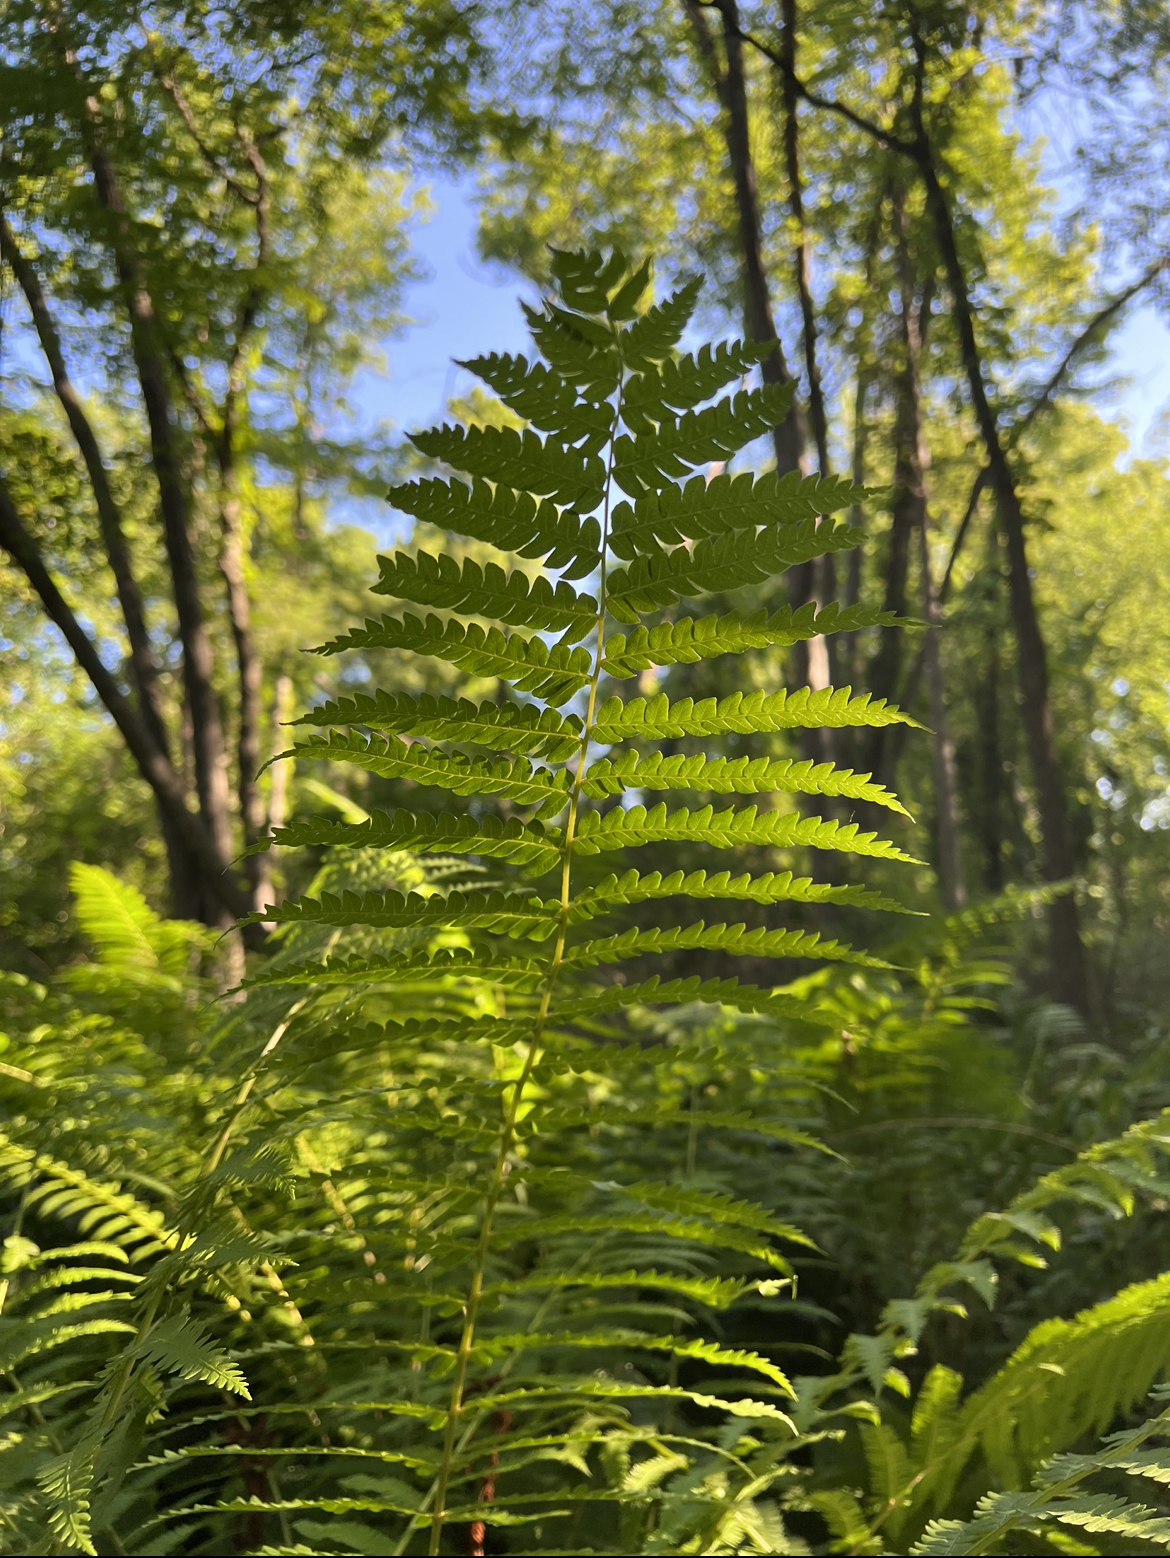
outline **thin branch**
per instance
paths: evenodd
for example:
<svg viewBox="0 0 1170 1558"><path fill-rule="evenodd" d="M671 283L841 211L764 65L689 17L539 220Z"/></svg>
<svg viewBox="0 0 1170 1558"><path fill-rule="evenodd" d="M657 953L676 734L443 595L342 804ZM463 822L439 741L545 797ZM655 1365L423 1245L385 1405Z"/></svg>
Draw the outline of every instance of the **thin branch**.
<svg viewBox="0 0 1170 1558"><path fill-rule="evenodd" d="M229 189L248 204L256 205L260 198L259 193L250 190L236 178L229 168L204 140L189 104L173 76L168 73L158 75L159 83L172 99L188 131L205 161L222 178Z"/></svg>
<svg viewBox="0 0 1170 1558"><path fill-rule="evenodd" d="M839 115L876 141L885 149L899 151L916 158L917 149L914 142L904 140L893 132L871 121L837 100L825 97L809 88L799 77L791 64L782 54L752 34L739 30L737 34L741 41L749 44L772 63L784 76L802 99L816 108ZM697 4L714 5L717 0L696 0Z"/></svg>
<svg viewBox="0 0 1170 1558"><path fill-rule="evenodd" d="M1099 309L1070 344L1059 364L1023 418L1011 428L1011 435L1014 440L1031 425L1040 411L1046 409L1078 355L1090 344L1096 332L1137 295L1154 282L1170 265L1170 257L1163 256L1148 267L1140 277Z"/></svg>

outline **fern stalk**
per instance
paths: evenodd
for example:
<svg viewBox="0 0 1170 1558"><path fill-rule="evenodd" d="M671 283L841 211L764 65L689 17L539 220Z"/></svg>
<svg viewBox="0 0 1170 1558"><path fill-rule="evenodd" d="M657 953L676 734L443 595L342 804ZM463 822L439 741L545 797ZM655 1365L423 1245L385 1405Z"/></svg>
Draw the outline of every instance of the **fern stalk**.
<svg viewBox="0 0 1170 1558"><path fill-rule="evenodd" d="M490 1253L495 1211L507 1177L509 1156L514 1144L516 1122L525 1087L542 1054L543 1033L563 962L572 906L571 875L577 820L595 717L598 690L605 654L606 572L612 489L614 449L613 431L621 414L621 381L608 445L601 539L595 657L588 685L587 705L567 811L562 856L559 921L543 984L542 992L524 1065L514 1084L503 1125L479 1237L449 1405L443 1452L435 1485L435 1508L431 1522L429 1555L439 1554L445 1515L445 1499L455 1461L468 1370L483 1292L487 1261Z"/></svg>

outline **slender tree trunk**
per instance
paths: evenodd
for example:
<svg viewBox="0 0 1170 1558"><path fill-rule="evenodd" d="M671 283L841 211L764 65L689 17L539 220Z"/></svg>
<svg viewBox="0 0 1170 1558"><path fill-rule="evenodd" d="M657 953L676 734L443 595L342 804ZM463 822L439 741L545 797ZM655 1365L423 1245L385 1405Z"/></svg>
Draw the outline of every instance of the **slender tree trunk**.
<svg viewBox="0 0 1170 1558"><path fill-rule="evenodd" d="M233 917L249 913L249 904L230 877L224 874L219 854L202 818L189 811L182 782L153 739L144 718L123 693L51 577L30 534L21 521L4 480L0 476L0 543L27 576L49 617L61 631L81 667L116 724L142 775L166 810L183 843L202 868L205 881L226 914Z"/></svg>
<svg viewBox="0 0 1170 1558"><path fill-rule="evenodd" d="M977 789L979 834L985 888L992 895L1002 893L1004 885L1003 858L1004 834L1003 809L1004 774L1000 727L1000 639L998 573L998 534L993 526L989 535L989 564L984 603L986 615L981 626L982 652L979 657L974 696L978 749Z"/></svg>
<svg viewBox="0 0 1170 1558"><path fill-rule="evenodd" d="M294 768L294 759L289 758L273 765L270 771L272 776L268 810L268 824L270 831L284 826L287 817L289 788ZM275 756L288 746L283 728L291 721L294 689L291 677L283 673L276 678L274 693L272 752Z"/></svg>
<svg viewBox="0 0 1170 1558"><path fill-rule="evenodd" d="M214 680L214 656L205 621L189 520L189 511L155 309L134 248L131 227L111 159L103 145L100 106L94 97L86 102L91 132L91 160L98 203L110 215L112 247L130 321L132 349L147 415L153 461L183 651L185 689L191 714L196 786L201 811L223 869L232 855L233 845L229 814L225 746Z"/></svg>
<svg viewBox="0 0 1170 1558"><path fill-rule="evenodd" d="M1043 875L1051 883L1073 877L1075 865L1065 794L1055 745L1046 651L1035 605L1027 555L1023 514L1014 476L986 388L966 276L959 255L951 211L937 171L922 111L921 79L925 70L925 47L915 27L914 41L919 65L919 82L914 101L916 154L939 247L947 275L968 390L985 448L1008 558L1010 604L1017 645L1022 716L1042 834ZM1089 1009L1088 984L1076 899L1069 891L1050 905L1050 987L1054 997L1086 1013Z"/></svg>
<svg viewBox="0 0 1170 1558"><path fill-rule="evenodd" d="M89 477L103 543L114 580L129 645L131 671L144 724L160 753L169 761L170 743L164 717L158 667L151 644L141 595L118 508L112 493L98 440L67 369L58 332L36 271L24 254L6 218L0 212L0 255L9 265L26 300L54 386ZM179 918L198 917L200 904L199 871L168 811L155 794L167 857L172 913Z"/></svg>
<svg viewBox="0 0 1170 1558"><path fill-rule="evenodd" d="M941 898L947 913L953 913L964 906L967 900L963 874L955 751L950 731L940 639L941 611L932 575L925 513L919 534L922 593L926 625L924 646L932 735L932 757L936 815L938 873Z"/></svg>
<svg viewBox="0 0 1170 1558"><path fill-rule="evenodd" d="M225 584L238 673L237 777L239 804L246 846L257 842L265 827L265 808L258 782L261 753L262 688L263 668L252 633L237 464L237 440L245 377L245 358L263 301L261 283L257 278L248 291L236 325L235 338L216 449L220 475L221 548L219 562ZM251 136L241 128L239 134L254 171L257 187L254 202L257 233L257 272L262 272L270 256L268 171ZM249 857L247 867L256 909L271 901L270 861L267 853Z"/></svg>
<svg viewBox="0 0 1170 1558"><path fill-rule="evenodd" d="M852 437L851 479L855 487L863 486L866 480L868 444L867 400L871 378L865 364L859 358L855 382ZM847 609L860 603L863 578L863 548L858 546L848 554L843 601ZM842 634L841 660L849 683L856 682L860 674L859 656L860 642L857 632ZM864 521L864 513L859 505L850 509L849 524L860 528Z"/></svg>
<svg viewBox="0 0 1170 1558"><path fill-rule="evenodd" d="M723 111L723 126L735 196L740 248L745 337L752 341L777 343L760 368L764 383L790 383L791 376L775 324L763 254L762 228L755 168L752 156L743 48L736 0L717 0L722 19L726 66L719 61L707 20L697 0L682 1ZM777 473L782 474L802 468L804 438L795 399L784 421L773 431Z"/></svg>
<svg viewBox="0 0 1170 1558"><path fill-rule="evenodd" d="M811 289L811 253L805 218L799 148L798 99L789 74L781 79L784 109L784 142L786 171L789 188L789 207L796 238L793 254L793 275L801 309L803 356L808 387L809 415L821 476L831 475L828 445L828 427L817 350L816 314ZM833 656L829 641L819 634L806 645L809 685L820 690L834 681ZM836 598L836 563L831 553L818 559L810 566L806 592L822 606ZM794 72L797 42L797 0L782 0L782 49ZM834 733L826 729L820 733L823 758L830 761L835 755Z"/></svg>

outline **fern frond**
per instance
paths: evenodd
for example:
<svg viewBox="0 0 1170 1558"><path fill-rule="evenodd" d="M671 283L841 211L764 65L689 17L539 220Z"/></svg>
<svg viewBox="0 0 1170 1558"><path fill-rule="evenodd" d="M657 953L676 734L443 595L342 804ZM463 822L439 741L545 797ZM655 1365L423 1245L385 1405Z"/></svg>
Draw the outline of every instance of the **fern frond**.
<svg viewBox="0 0 1170 1558"><path fill-rule="evenodd" d="M328 848L378 848L405 851L484 855L511 861L537 876L553 869L558 860L557 833L536 822L526 824L514 818L505 821L491 814L481 818L445 813L420 815L398 810L391 814L376 812L363 824L336 823L324 818L311 818L279 829L248 852L253 853L275 844L287 847L318 845Z"/></svg>
<svg viewBox="0 0 1170 1558"><path fill-rule="evenodd" d="M727 1309L753 1287L746 1279L694 1276L653 1270L641 1271L631 1269L623 1272L611 1273L588 1272L576 1273L557 1272L537 1273L518 1279L493 1283L486 1291L490 1294L514 1294L562 1289L659 1289L689 1298L709 1308Z"/></svg>
<svg viewBox="0 0 1170 1558"><path fill-rule="evenodd" d="M1170 1272L1150 1281L1137 1284L1069 1320L1053 1319L1037 1325L1000 1371L975 1393L963 1407L955 1451L938 1469L939 1492L961 1474L963 1463L977 1445L1004 1487L1020 1487L1045 1457L1066 1447L1088 1431L1101 1432L1121 1412L1133 1408L1170 1360Z"/></svg>
<svg viewBox="0 0 1170 1558"><path fill-rule="evenodd" d="M858 488L841 478L793 474L759 476L749 472L733 475L722 473L709 481L698 475L680 486L674 484L638 497L634 503L617 503L612 518L610 545L616 556L630 563L641 553L657 554L662 546L675 546L687 539L694 541L735 532L752 532L794 525L847 508L869 496L867 489Z"/></svg>
<svg viewBox="0 0 1170 1558"><path fill-rule="evenodd" d="M543 639L512 634L428 615L424 622L409 614L400 618L387 615L366 621L364 627L320 647L317 652L328 655L346 649L394 649L442 659L473 675L506 678L516 691L535 694L553 705L562 704L585 686L593 668L589 651L562 642L550 647Z"/></svg>
<svg viewBox="0 0 1170 1558"><path fill-rule="evenodd" d="M50 1528L58 1543L90 1555L97 1555L91 1532L91 1496L93 1492L95 1462L98 1446L88 1438L72 1450L51 1460L38 1471L37 1480L48 1499Z"/></svg>
<svg viewBox="0 0 1170 1558"><path fill-rule="evenodd" d="M664 756L657 752L645 755L627 751L616 759L602 759L589 766L583 785L584 793L593 798L605 798L632 789L691 789L722 794L753 794L778 792L842 796L884 806L903 815L908 815L894 796L882 786L871 783L871 775L838 769L832 764L788 759L707 757L703 754Z"/></svg>
<svg viewBox="0 0 1170 1558"><path fill-rule="evenodd" d="M600 528L596 519L557 509L548 499L537 501L532 495L475 478L470 487L459 481L424 480L391 488L386 498L395 507L419 520L530 558L543 558L546 567L558 569L569 579L586 576L599 562Z"/></svg>
<svg viewBox="0 0 1170 1558"><path fill-rule="evenodd" d="M559 445L552 437L545 441L529 430L518 432L512 428L448 426L407 435L421 453L471 475L490 478L514 489L549 498L566 507L587 515L601 503L605 481L605 467L596 455Z"/></svg>
<svg viewBox="0 0 1170 1558"><path fill-rule="evenodd" d="M793 691L734 693L723 699L707 698L696 702L688 697L672 705L665 694L635 699L626 704L614 696L599 709L593 729L598 743L607 746L631 739L654 740L770 732L796 728L880 727L901 722L918 728L917 722L898 708L864 694L852 695L850 688L814 690L802 687Z"/></svg>
<svg viewBox="0 0 1170 1558"><path fill-rule="evenodd" d="M622 355L626 366L636 371L645 370L667 358L680 339L694 311L702 284L701 278L692 277L661 303L651 307L635 321L624 334Z"/></svg>
<svg viewBox="0 0 1170 1558"><path fill-rule="evenodd" d="M121 1188L119 1183L92 1179L83 1172L47 1155L41 1155L29 1164L42 1181L28 1193L27 1204L40 1206L43 1215L77 1218L80 1231L96 1240L119 1244L133 1261L143 1260L163 1249L174 1247L177 1236L167 1225L164 1216Z"/></svg>
<svg viewBox="0 0 1170 1558"><path fill-rule="evenodd" d="M524 356L492 354L458 363L489 385L505 405L538 428L574 444L580 443L588 453L595 454L608 438L613 423L610 408L579 401L570 385L541 363L530 364Z"/></svg>
<svg viewBox="0 0 1170 1558"><path fill-rule="evenodd" d="M622 373L622 362L616 350L616 340L602 333L587 339L581 327L589 323L550 304L542 312L522 304L522 309L535 344L559 378L575 387L580 398L593 405L602 405L616 389Z"/></svg>
<svg viewBox="0 0 1170 1558"><path fill-rule="evenodd" d="M732 875L729 871L711 873L701 870L685 873L680 870L664 876L657 871L642 876L633 868L620 876L612 875L573 898L570 914L571 922L592 918L613 906L673 896L698 898L737 899L765 904L789 901L805 903L833 903L894 912L913 913L897 902L861 886L838 886L814 882L809 878L796 878L792 872Z"/></svg>
<svg viewBox="0 0 1170 1558"><path fill-rule="evenodd" d="M628 381L623 390L622 416L635 433L649 433L651 420L658 421L668 414L667 408L675 412L688 411L711 398L732 381L740 379L766 358L774 349L773 343L749 343L735 341L703 345L699 353L661 362L656 368L644 371Z"/></svg>
<svg viewBox="0 0 1170 1558"><path fill-rule="evenodd" d="M938 1520L930 1522L921 1540L910 1550L916 1558L936 1558L995 1550L1016 1531L1042 1536L1055 1525L1119 1538L1125 1541L1170 1546L1170 1520L1159 1512L1121 1496L1081 1491L1083 1484L1094 1474L1132 1470L1136 1461L1143 1475L1154 1469L1158 1482L1170 1477L1170 1451L1142 1452L1139 1447L1152 1437L1170 1436L1170 1413L1163 1413L1131 1430L1110 1436L1096 1454L1052 1457L1038 1472L1029 1492L993 1492L980 1499L970 1520Z"/></svg>
<svg viewBox="0 0 1170 1558"><path fill-rule="evenodd" d="M495 1337L483 1349L487 1360L535 1349L552 1348L626 1348L664 1352L680 1358L697 1358L706 1362L747 1369L763 1375L779 1386L786 1394L794 1395L790 1382L781 1371L757 1353L725 1348L703 1340L649 1335L635 1330L614 1328L609 1330L553 1333L529 1332Z"/></svg>
<svg viewBox="0 0 1170 1558"><path fill-rule="evenodd" d="M613 985L585 994L578 993L553 1001L551 1019L560 1022L581 1020L629 1006L656 1005L685 1005L695 1002L725 1006L741 1011L797 1022L827 1023L831 1020L813 1003L806 1002L730 978L704 978L695 976L666 980L653 976L634 985Z"/></svg>
<svg viewBox="0 0 1170 1558"><path fill-rule="evenodd" d="M688 664L726 654L740 654L750 649L783 648L816 636L826 636L839 632L899 625L895 613L859 606L841 609L835 602L818 611L815 601L799 608L784 606L769 615L762 610L747 617L732 614L664 623L651 628L636 625L629 634L613 634L607 641L602 666L612 677L628 678L652 666Z"/></svg>
<svg viewBox="0 0 1170 1558"><path fill-rule="evenodd" d="M293 723L326 726L358 725L389 732L408 733L432 740L480 745L495 752L521 751L556 762L566 760L580 745L581 719L530 704L484 702L477 705L468 700L425 694L419 697L380 692L329 701L312 709Z"/></svg>
<svg viewBox="0 0 1170 1558"><path fill-rule="evenodd" d="M538 816L555 815L566 803L570 780L565 771L537 768L523 758L476 761L457 754L449 755L416 742L406 742L392 736L368 738L352 730L345 737L334 731L329 737L311 737L298 743L285 755L348 762L384 778L407 778L421 785L432 785L462 795L501 795L521 805L539 807Z"/></svg>
<svg viewBox="0 0 1170 1558"><path fill-rule="evenodd" d="M560 582L553 586L543 576L532 579L520 571L507 573L495 563L481 565L468 557L460 563L445 553L437 557L422 550L413 556L399 550L393 558L379 557L380 577L371 592L397 597L419 604L496 618L507 623L562 634L567 642L581 637L597 624L597 603L592 597L579 595L568 583ZM352 641L353 634L320 647L318 653L336 653L346 648L364 647Z"/></svg>
<svg viewBox="0 0 1170 1558"><path fill-rule="evenodd" d="M642 932L634 928L620 934L576 945L567 951L565 961L569 966L590 967L634 957L684 950L722 951L737 955L779 958L805 958L847 962L866 967L888 969L892 965L834 941L823 941L819 933L788 930L747 929L746 925L709 925L699 921L684 928L653 928Z"/></svg>
<svg viewBox="0 0 1170 1558"><path fill-rule="evenodd" d="M559 903L497 892L474 894L454 892L445 897L391 892L381 893L346 893L340 897L324 892L319 899L306 897L266 908L256 916L277 924L311 923L334 926L359 924L379 928L465 928L499 932L514 937L546 938L556 928Z"/></svg>
<svg viewBox="0 0 1170 1558"><path fill-rule="evenodd" d="M199 1380L250 1400L248 1383L236 1363L221 1349L209 1342L205 1328L197 1322L181 1315L173 1315L154 1325L130 1352L135 1356L189 1380Z"/></svg>
<svg viewBox="0 0 1170 1558"><path fill-rule="evenodd" d="M624 433L613 441L613 475L618 485L633 498L649 491L659 491L699 464L724 460L783 421L795 389L790 383L743 391L703 410L685 412L677 417L664 413L655 428L632 437Z"/></svg>
<svg viewBox="0 0 1170 1558"><path fill-rule="evenodd" d="M504 963L485 953L459 948L433 951L384 954L376 957L336 957L324 962L271 964L243 982L244 989L286 985L342 986L376 984L405 984L457 980L474 980L524 989L536 987L543 973L544 964L512 955Z"/></svg>
<svg viewBox="0 0 1170 1558"><path fill-rule="evenodd" d="M540 1242L561 1234L597 1234L613 1232L667 1236L694 1244L733 1251L769 1266L787 1276L791 1276L791 1266L771 1245L733 1226L717 1224L666 1212L650 1214L631 1209L602 1214L585 1214L541 1217L500 1230L496 1236L499 1248L504 1249L526 1242Z"/></svg>
<svg viewBox="0 0 1170 1558"><path fill-rule="evenodd" d="M671 551L640 555L627 565L615 570L607 586L607 605L612 615L621 622L636 623L638 615L658 611L685 597L735 590L749 584L762 582L774 574L817 557L856 547L863 538L858 530L830 521L809 521L773 526L756 533L738 532L713 536L696 543L692 549L682 545Z"/></svg>
<svg viewBox="0 0 1170 1558"><path fill-rule="evenodd" d="M803 846L912 863L913 858L872 832L862 833L856 823L845 824L802 815L798 812L760 811L753 806L716 813L711 805L693 811L683 808L668 814L665 802L652 807L615 808L606 813L588 813L580 820L575 848L584 855L668 841L704 843L715 847L732 848L751 845L784 848Z"/></svg>

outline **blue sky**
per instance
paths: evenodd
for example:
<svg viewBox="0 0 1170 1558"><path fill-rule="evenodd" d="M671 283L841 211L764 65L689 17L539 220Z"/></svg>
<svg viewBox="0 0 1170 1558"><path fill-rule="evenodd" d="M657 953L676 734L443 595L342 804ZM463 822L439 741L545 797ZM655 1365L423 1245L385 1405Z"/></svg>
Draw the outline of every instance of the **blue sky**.
<svg viewBox="0 0 1170 1558"><path fill-rule="evenodd" d="M441 417L448 398L465 392L473 379L465 371L454 368L451 359L488 352L525 350L527 338L518 304L521 297L534 298L530 288L482 264L475 254L475 220L471 185L435 180L430 187L436 208L432 221L416 230L415 248L427 277L409 288L405 311L418 322L386 346L387 376L366 375L355 389L355 408L363 419L391 422L398 431L429 425ZM1132 310L1115 338L1114 371L1131 381L1119 394L1098 403L1102 413L1125 423L1133 453L1170 453L1170 437L1159 451L1147 446L1147 435L1161 413L1170 409L1170 332L1152 307Z"/></svg>

